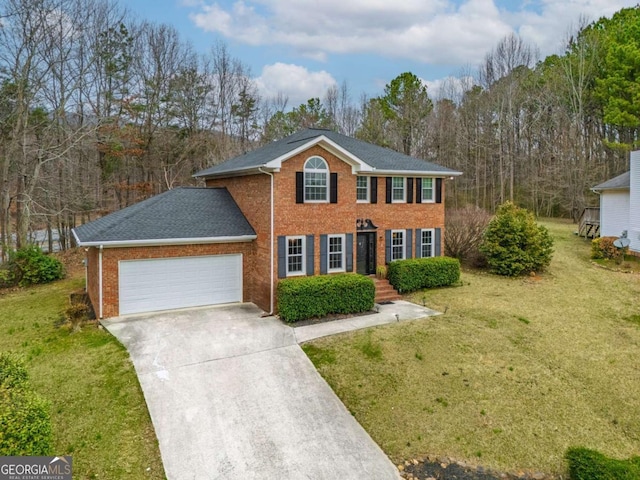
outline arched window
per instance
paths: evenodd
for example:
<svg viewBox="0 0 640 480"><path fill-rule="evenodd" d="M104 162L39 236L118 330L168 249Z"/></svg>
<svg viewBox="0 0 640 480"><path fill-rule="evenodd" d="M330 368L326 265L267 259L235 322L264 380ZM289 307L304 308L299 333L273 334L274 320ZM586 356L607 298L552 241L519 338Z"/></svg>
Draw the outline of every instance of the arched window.
<svg viewBox="0 0 640 480"><path fill-rule="evenodd" d="M304 197L306 202L324 202L328 201L329 171L326 161L320 157L315 156L309 158L304 165Z"/></svg>

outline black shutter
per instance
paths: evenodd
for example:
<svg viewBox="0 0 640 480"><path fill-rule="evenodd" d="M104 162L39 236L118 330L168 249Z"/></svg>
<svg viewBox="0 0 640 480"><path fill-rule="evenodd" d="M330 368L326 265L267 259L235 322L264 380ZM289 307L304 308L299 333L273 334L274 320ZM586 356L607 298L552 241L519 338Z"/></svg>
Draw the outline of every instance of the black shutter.
<svg viewBox="0 0 640 480"><path fill-rule="evenodd" d="M442 203L442 178L437 178L436 181L436 190L435 195L436 199L436 203Z"/></svg>
<svg viewBox="0 0 640 480"><path fill-rule="evenodd" d="M338 174L336 173L330 173L330 203L334 203L333 204L337 203L338 197Z"/></svg>
<svg viewBox="0 0 640 480"><path fill-rule="evenodd" d="M301 204L299 203L304 203L304 173L302 172L296 172L296 203Z"/></svg>
<svg viewBox="0 0 640 480"><path fill-rule="evenodd" d="M328 271L328 251L327 253L328 247L328 237L325 233L324 235L320 235L320 273L325 275Z"/></svg>
<svg viewBox="0 0 640 480"><path fill-rule="evenodd" d="M287 242L285 236L278 236L277 241L277 248L278 258L277 262L278 266L278 278L285 278L287 275L287 260L286 256L287 250Z"/></svg>
<svg viewBox="0 0 640 480"><path fill-rule="evenodd" d="M413 241L412 232L413 234L412 229L408 229L406 230L406 234L405 251L406 249L405 258L409 259L413 258L412 253L412 245Z"/></svg>
<svg viewBox="0 0 640 480"><path fill-rule="evenodd" d="M416 178L416 203L422 203L422 179L420 178Z"/></svg>
<svg viewBox="0 0 640 480"><path fill-rule="evenodd" d="M378 178L376 177L371 177L370 180L370 190L371 188L370 197L370 203L375 204L377 203L378 183Z"/></svg>
<svg viewBox="0 0 640 480"><path fill-rule="evenodd" d="M415 232L416 237L415 238L415 258L421 258L422 256L422 244L421 246L422 238L422 230L420 229L416 229Z"/></svg>
<svg viewBox="0 0 640 480"><path fill-rule="evenodd" d="M435 256L440 256L441 254L441 229L436 227L435 232L435 246L434 244L435 252Z"/></svg>
<svg viewBox="0 0 640 480"><path fill-rule="evenodd" d="M306 274L310 276L314 275L314 235L306 235Z"/></svg>
<svg viewBox="0 0 640 480"><path fill-rule="evenodd" d="M406 181L407 181L407 185L406 200L407 203L413 203L413 186L414 182L412 177L408 177Z"/></svg>
<svg viewBox="0 0 640 480"><path fill-rule="evenodd" d="M386 177L386 203L392 203L392 177Z"/></svg>
<svg viewBox="0 0 640 480"><path fill-rule="evenodd" d="M385 233L385 260L387 264L391 262L391 256L392 238L392 234L391 230L386 230Z"/></svg>
<svg viewBox="0 0 640 480"><path fill-rule="evenodd" d="M345 241L346 245L345 252L345 260L346 264L345 269L348 273L353 271L353 234L349 233L345 235Z"/></svg>

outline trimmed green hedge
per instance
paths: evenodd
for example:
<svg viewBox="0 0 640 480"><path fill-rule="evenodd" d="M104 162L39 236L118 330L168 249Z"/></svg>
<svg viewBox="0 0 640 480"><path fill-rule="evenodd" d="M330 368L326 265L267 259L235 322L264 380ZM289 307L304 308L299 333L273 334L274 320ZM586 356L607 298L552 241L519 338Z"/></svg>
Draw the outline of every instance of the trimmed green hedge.
<svg viewBox="0 0 640 480"><path fill-rule="evenodd" d="M331 314L347 314L367 311L373 309L375 296L375 285L371 278L356 274L341 274L339 275L325 275L284 279L279 282L277 288L277 306L280 317L287 322L294 322L305 319L321 317Z"/></svg>
<svg viewBox="0 0 640 480"><path fill-rule="evenodd" d="M49 403L29 388L27 372L23 362L16 357L5 353L0 353L0 426L0 456L34 456L51 455L53 448L52 429L49 411Z"/></svg>
<svg viewBox="0 0 640 480"><path fill-rule="evenodd" d="M460 278L460 260L448 257L432 257L430 258L425 258L401 260L394 261L389 264L387 277L390 283L401 293L406 293L426 288L430 288L448 286L457 283Z"/></svg>
<svg viewBox="0 0 640 480"><path fill-rule="evenodd" d="M640 479L640 457L635 456L627 460L612 459L597 451L588 449L583 447L572 447L567 450L565 457L569 463L569 478L572 480L635 480Z"/></svg>

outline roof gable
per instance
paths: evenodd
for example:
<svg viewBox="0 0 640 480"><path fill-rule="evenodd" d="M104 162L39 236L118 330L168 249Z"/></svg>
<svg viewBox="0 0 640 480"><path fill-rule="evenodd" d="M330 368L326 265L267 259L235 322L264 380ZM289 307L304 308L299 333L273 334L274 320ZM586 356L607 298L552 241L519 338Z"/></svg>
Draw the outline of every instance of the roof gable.
<svg viewBox="0 0 640 480"><path fill-rule="evenodd" d="M225 188L203 188L184 187L170 190L76 228L72 230L80 246L107 245L178 243L204 241L232 241L247 237L255 237L255 232L229 193Z"/></svg>
<svg viewBox="0 0 640 480"><path fill-rule="evenodd" d="M351 165L354 173L404 174L417 174L437 176L449 176L462 175L460 172L423 160L413 157L328 130L320 129L306 129L252 151L196 173L194 177L220 177L243 174L257 173L262 169L269 169L276 172L281 166L283 162L313 146L319 145L328 150L342 160Z"/></svg>
<svg viewBox="0 0 640 480"><path fill-rule="evenodd" d="M630 171L629 171L600 184L595 186L590 189L596 191L604 190L625 189L630 189Z"/></svg>
<svg viewBox="0 0 640 480"><path fill-rule="evenodd" d="M324 135L320 135L313 138L307 142L266 163L265 168L280 169L283 162L308 149L316 145L320 146L342 160L351 165L354 173L361 172L373 171L374 169L347 150Z"/></svg>

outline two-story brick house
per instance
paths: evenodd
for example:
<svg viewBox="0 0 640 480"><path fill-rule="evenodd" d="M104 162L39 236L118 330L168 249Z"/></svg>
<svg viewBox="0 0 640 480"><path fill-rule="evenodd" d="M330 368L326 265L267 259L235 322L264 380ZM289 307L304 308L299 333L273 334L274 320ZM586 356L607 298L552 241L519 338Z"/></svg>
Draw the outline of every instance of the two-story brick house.
<svg viewBox="0 0 640 480"><path fill-rule="evenodd" d="M440 255L444 220L444 181L460 173L429 162L414 158L327 130L307 129L195 174L204 180L207 188L179 188L154 197L75 229L74 234L79 245L87 247L87 289L97 314L102 317L165 309L249 300L270 313L275 309L275 285L280 278L341 272L374 273L377 266L398 259Z"/></svg>

